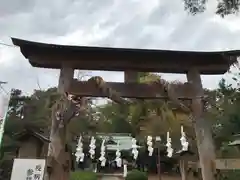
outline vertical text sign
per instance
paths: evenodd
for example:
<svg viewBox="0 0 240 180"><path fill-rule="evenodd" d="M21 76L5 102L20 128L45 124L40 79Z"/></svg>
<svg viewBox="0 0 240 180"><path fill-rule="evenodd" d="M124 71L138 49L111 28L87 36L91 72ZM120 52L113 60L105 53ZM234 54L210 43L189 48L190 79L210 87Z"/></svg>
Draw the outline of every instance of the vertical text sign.
<svg viewBox="0 0 240 180"><path fill-rule="evenodd" d="M45 165L45 160L43 159L14 159L14 162L12 171L11 180L43 180Z"/></svg>

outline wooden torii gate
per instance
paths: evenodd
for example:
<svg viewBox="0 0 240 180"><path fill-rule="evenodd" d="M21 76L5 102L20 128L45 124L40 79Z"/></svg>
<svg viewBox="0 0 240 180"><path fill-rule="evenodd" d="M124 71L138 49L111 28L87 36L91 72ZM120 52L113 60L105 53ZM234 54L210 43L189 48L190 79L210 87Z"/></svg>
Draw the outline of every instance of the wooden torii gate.
<svg viewBox="0 0 240 180"><path fill-rule="evenodd" d="M229 69L230 65L237 61L237 56L240 56L240 51L208 52L171 51L163 50L131 49L78 46L68 46L33 42L14 38L12 38L13 44L19 46L23 54L33 67L57 69L61 69L58 88L60 93L64 94L68 93L80 97L80 98L74 101L69 101L63 97L62 102L58 102L53 109L52 125L51 134L52 139L50 151L55 153L48 155L53 157L51 163L50 180L67 180L69 176L68 162L64 161L64 146L66 142L66 126L70 119L75 115L76 111L81 110L84 106L84 96L93 97L109 97L118 102L123 103L127 102L122 98L155 99L169 99L178 103L181 105L181 101L186 99L191 100L190 112L192 113L192 120L194 124L196 135L203 180L213 180L215 172L215 154L210 126L203 116L203 102L204 94L200 75L223 74ZM138 72L152 72L173 73L186 74L188 82L180 88L177 86L170 86L165 82L154 84L140 84L137 82L138 76ZM105 83L101 78L96 77L91 80L81 82L73 79L74 69L91 70L124 71L125 79L124 83L109 82Z"/></svg>

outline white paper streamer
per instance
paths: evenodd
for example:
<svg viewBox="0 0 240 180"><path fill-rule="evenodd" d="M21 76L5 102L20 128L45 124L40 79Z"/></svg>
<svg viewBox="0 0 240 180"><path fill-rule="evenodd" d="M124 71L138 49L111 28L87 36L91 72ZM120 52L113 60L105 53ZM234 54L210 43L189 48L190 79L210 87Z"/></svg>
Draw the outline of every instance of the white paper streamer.
<svg viewBox="0 0 240 180"><path fill-rule="evenodd" d="M84 156L85 156L83 152L82 135L81 137L80 135L78 142L75 155L76 157L76 162L83 162L84 160Z"/></svg>
<svg viewBox="0 0 240 180"><path fill-rule="evenodd" d="M117 167L121 167L122 165L121 153L119 149L119 143L118 141L117 145L116 158L115 159Z"/></svg>
<svg viewBox="0 0 240 180"><path fill-rule="evenodd" d="M100 156L99 160L101 161L101 166L104 167L105 167L106 163L105 152L106 147L105 146L105 140L103 140L101 146Z"/></svg>
<svg viewBox="0 0 240 180"><path fill-rule="evenodd" d="M183 126L181 126L181 136L180 140L182 147L182 151L188 151L189 143L187 142L186 135L183 129Z"/></svg>
<svg viewBox="0 0 240 180"><path fill-rule="evenodd" d="M137 143L136 145L137 142L135 138L132 138L132 150L133 158L136 160L138 156L138 152L139 154L137 147Z"/></svg>
<svg viewBox="0 0 240 180"><path fill-rule="evenodd" d="M91 137L91 139L89 147L90 147L89 151L91 159L94 159L95 155L95 151L96 147L95 142L96 144L96 139L93 137Z"/></svg>
<svg viewBox="0 0 240 180"><path fill-rule="evenodd" d="M149 154L147 155L152 156L153 154L154 148L153 147L152 136L148 136L147 138L147 142L148 150Z"/></svg>
<svg viewBox="0 0 240 180"><path fill-rule="evenodd" d="M167 134L167 141L166 145L167 149L167 155L168 157L172 157L173 153L173 149L171 143L171 139L168 131Z"/></svg>
<svg viewBox="0 0 240 180"><path fill-rule="evenodd" d="M127 164L124 164L123 167L123 177L126 177L127 175L127 171L128 173L127 168Z"/></svg>

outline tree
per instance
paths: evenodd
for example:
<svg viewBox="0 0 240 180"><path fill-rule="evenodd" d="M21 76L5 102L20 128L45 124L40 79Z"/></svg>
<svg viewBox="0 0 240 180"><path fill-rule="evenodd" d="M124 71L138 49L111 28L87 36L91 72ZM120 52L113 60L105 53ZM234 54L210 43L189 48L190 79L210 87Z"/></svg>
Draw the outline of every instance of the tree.
<svg viewBox="0 0 240 180"><path fill-rule="evenodd" d="M97 109L99 118L98 119L98 128L97 128L99 132L112 133L132 133L132 127L129 121L128 120L128 109L125 107L121 107L123 106L112 102L109 102L109 103L98 107Z"/></svg>
<svg viewBox="0 0 240 180"><path fill-rule="evenodd" d="M237 14L239 12L240 2L239 0L217 0L217 5L216 14L221 15L219 16L223 17L227 15L233 14ZM206 5L207 7L208 0L184 0L184 7L186 11L193 15L204 12L206 9Z"/></svg>
<svg viewBox="0 0 240 180"><path fill-rule="evenodd" d="M4 167L1 164L5 164L8 161L12 161L16 154L16 150L19 146L19 143L15 139L15 134L22 131L27 128L43 134L47 137L49 137L49 134L51 125L51 121L52 107L55 103L61 96L57 93L57 88L50 88L47 91L37 90L30 96L24 96L21 91L22 90L14 89L11 93L11 97L9 105L11 109L8 114L5 126L5 132L3 138L2 156L1 158L0 167ZM72 126L68 128L70 129L67 140L67 144L72 144L73 137L77 134L73 132L87 131L88 127L87 125L85 129L80 129L81 126ZM77 121L81 123L87 121L91 115L87 116L83 115L73 118ZM80 120L84 119L84 121Z"/></svg>
<svg viewBox="0 0 240 180"><path fill-rule="evenodd" d="M168 130L170 132L176 148L180 148L180 144L179 140L180 136L180 126L184 125L187 132L190 138L194 140L194 133L192 129L191 122L188 121L189 118L187 114L181 111L177 105L164 100L134 100L137 102L130 105L125 106L112 103L107 104L98 109L99 113L99 122L106 127L108 127L108 132L131 132L132 135L144 140L145 142L145 136L150 135L154 136L161 135L165 139ZM139 83L148 83L159 82L161 79L161 77L155 74L151 73L139 73ZM175 83L180 83L178 82L172 82Z"/></svg>
<svg viewBox="0 0 240 180"><path fill-rule="evenodd" d="M228 142L232 140L234 134L239 134L240 132L240 115L239 111L240 101L240 90L239 86L234 87L232 84L227 84L226 80L222 79L219 84L219 88L216 91L217 100L216 103L216 107L212 107L210 111L216 119L214 126L213 125L214 135L215 141L218 149L221 149L222 145L224 145L224 143L230 143ZM237 83L240 79L237 76L234 76L234 79Z"/></svg>
<svg viewBox="0 0 240 180"><path fill-rule="evenodd" d="M9 112L6 118L6 123L4 129L5 130L3 138L3 143L1 148L0 167L3 168L3 179L9 179L10 177L13 160L15 157L17 148L19 147L19 142L15 139L14 135L22 131L26 128L30 128L38 132L47 128L48 121L47 120L47 110L44 105L46 100L49 96L49 92L36 92L31 96L26 96L22 94L21 90L15 89L11 91L11 96L9 104ZM40 96L36 97L36 93ZM43 95L47 96L44 99Z"/></svg>

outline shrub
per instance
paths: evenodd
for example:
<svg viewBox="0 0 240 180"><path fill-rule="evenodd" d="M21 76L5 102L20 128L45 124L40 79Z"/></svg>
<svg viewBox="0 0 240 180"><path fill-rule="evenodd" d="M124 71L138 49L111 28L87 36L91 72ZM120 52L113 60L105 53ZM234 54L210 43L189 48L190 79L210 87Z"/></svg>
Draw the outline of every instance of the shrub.
<svg viewBox="0 0 240 180"><path fill-rule="evenodd" d="M97 176L96 173L88 171L74 171L76 172L72 172L71 175L70 180L97 180Z"/></svg>
<svg viewBox="0 0 240 180"><path fill-rule="evenodd" d="M240 170L225 170L224 172L224 170L220 172L220 175L219 180L239 180L240 174Z"/></svg>
<svg viewBox="0 0 240 180"><path fill-rule="evenodd" d="M128 180L148 180L147 174L143 172L136 170L132 170L134 171L130 171L127 175L125 179Z"/></svg>

